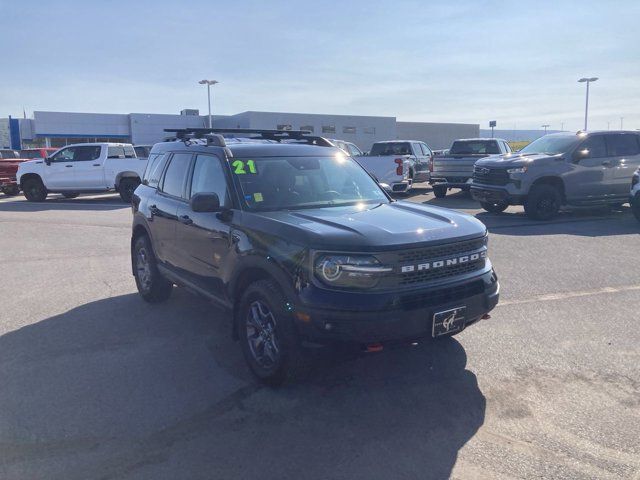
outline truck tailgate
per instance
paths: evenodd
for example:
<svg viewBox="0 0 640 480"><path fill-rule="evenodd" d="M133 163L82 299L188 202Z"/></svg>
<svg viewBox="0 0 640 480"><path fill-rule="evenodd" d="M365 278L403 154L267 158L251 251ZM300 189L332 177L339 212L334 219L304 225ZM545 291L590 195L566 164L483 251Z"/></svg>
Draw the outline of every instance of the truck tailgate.
<svg viewBox="0 0 640 480"><path fill-rule="evenodd" d="M430 176L434 179L446 178L450 177L459 178L471 178L473 173L473 168L476 161L487 156L488 155L449 155L447 156L435 156L433 160L433 170Z"/></svg>
<svg viewBox="0 0 640 480"><path fill-rule="evenodd" d="M399 158L405 160L400 156L364 156L362 157L358 157L357 161L369 172L377 177L379 182L390 184L401 182L404 181L405 173L403 169L403 175L399 175L396 173L398 165L395 160Z"/></svg>

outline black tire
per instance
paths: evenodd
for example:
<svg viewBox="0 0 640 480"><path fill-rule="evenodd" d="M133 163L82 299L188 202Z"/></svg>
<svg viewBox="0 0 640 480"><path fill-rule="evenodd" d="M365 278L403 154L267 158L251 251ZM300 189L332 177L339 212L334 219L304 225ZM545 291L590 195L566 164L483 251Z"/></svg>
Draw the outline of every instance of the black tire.
<svg viewBox="0 0 640 480"><path fill-rule="evenodd" d="M19 194L20 190L18 186L16 185L13 185L2 188L2 192L7 196L14 196Z"/></svg>
<svg viewBox="0 0 640 480"><path fill-rule="evenodd" d="M23 182L22 189L25 197L28 201L35 202L41 202L45 200L48 193L45 187L40 178L28 178Z"/></svg>
<svg viewBox="0 0 640 480"><path fill-rule="evenodd" d="M504 202L499 202L495 203L489 202L480 202L481 207L486 211L492 213L502 213L509 205L508 203Z"/></svg>
<svg viewBox="0 0 640 480"><path fill-rule="evenodd" d="M65 197L63 198L71 199L75 198L79 196L79 193L75 192L64 192L61 194Z"/></svg>
<svg viewBox="0 0 640 480"><path fill-rule="evenodd" d="M237 329L244 357L253 374L262 382L271 386L279 386L292 381L301 377L307 366L293 321L292 314L285 310L286 300L279 288L270 280L260 280L250 284L242 296L236 315Z"/></svg>
<svg viewBox="0 0 640 480"><path fill-rule="evenodd" d="M557 188L548 184L539 184L532 187L524 203L524 210L528 217L535 220L549 220L556 216L560 208L562 201L561 194Z"/></svg>
<svg viewBox="0 0 640 480"><path fill-rule="evenodd" d="M433 188L433 192L436 198L443 198L446 196L447 192L447 187L443 185L434 185Z"/></svg>
<svg viewBox="0 0 640 480"><path fill-rule="evenodd" d="M126 203L130 203L134 192L137 187L140 183L140 179L136 178L127 177L122 179L119 183L118 187L118 191L122 200Z"/></svg>
<svg viewBox="0 0 640 480"><path fill-rule="evenodd" d="M157 267L157 261L153 252L149 239L145 234L136 239L133 249L132 256L132 263L134 267L134 275L137 287L140 294L144 300L150 303L159 303L169 299L173 289L173 284L164 278L160 273Z"/></svg>
<svg viewBox="0 0 640 480"><path fill-rule="evenodd" d="M640 221L640 194L637 194L631 203L631 208L634 215L637 220Z"/></svg>

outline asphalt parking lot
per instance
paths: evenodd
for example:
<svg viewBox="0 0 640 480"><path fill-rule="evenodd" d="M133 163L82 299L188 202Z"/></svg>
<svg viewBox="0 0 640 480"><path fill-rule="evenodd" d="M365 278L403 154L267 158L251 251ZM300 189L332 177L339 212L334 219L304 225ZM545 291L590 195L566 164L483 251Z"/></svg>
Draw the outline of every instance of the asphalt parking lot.
<svg viewBox="0 0 640 480"><path fill-rule="evenodd" d="M0 198L0 259L3 271L0 301L0 479L218 479L241 478L285 479L546 478L640 479L640 271L638 260L640 225L625 206L621 211L566 212L553 222L531 222L514 206L501 215L485 214L461 192L437 201L425 187L409 200L455 208L474 214L491 229L490 254L502 284L501 302L491 317L450 340L366 355L335 354L323 357L308 380L274 391L253 381L230 334L225 315L201 299L179 289L166 305L147 305L138 297L129 264L130 210L113 195L64 199L53 195L46 203L28 204L23 197Z"/></svg>

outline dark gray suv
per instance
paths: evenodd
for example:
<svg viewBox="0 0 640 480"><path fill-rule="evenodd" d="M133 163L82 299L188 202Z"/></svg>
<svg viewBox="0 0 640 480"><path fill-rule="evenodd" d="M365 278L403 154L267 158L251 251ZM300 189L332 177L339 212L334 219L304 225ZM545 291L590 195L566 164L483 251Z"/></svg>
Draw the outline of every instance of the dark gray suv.
<svg viewBox="0 0 640 480"><path fill-rule="evenodd" d="M640 133L635 131L604 131L596 132L559 133L547 135L536 140L517 153L487 157L475 163L471 191L473 198L479 201L485 210L497 213L504 211L509 205L523 205L526 213L531 219L544 220L554 217L562 205L582 206L597 205L621 205L627 202L629 197L628 190L632 175L640 165Z"/></svg>

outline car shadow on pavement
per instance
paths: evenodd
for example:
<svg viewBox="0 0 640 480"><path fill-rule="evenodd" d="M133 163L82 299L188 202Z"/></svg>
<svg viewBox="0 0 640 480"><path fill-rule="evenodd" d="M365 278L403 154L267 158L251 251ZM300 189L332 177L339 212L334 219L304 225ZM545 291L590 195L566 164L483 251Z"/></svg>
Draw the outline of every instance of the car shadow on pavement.
<svg viewBox="0 0 640 480"><path fill-rule="evenodd" d="M84 197L80 196L73 199L67 199L60 195L53 194L43 202L29 202L23 197L10 197L10 200L0 202L0 212L22 212L35 211L68 210L87 211L99 209L100 210L113 210L125 208L130 208L130 206L122 201L119 196L115 195Z"/></svg>
<svg viewBox="0 0 640 480"><path fill-rule="evenodd" d="M315 365L306 380L275 390L256 384L244 364L239 347L231 338L226 315L189 293L176 289L172 298L162 305L147 305L133 294L96 301L0 336L0 478L28 478L234 478L448 478L456 461L459 450L484 423L485 399L472 372L466 370L466 353L460 342L452 338L368 355L328 349L317 355Z"/></svg>

